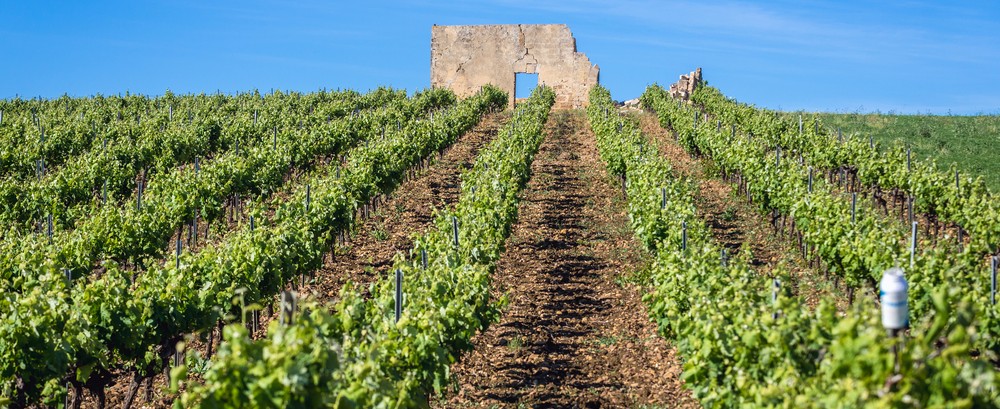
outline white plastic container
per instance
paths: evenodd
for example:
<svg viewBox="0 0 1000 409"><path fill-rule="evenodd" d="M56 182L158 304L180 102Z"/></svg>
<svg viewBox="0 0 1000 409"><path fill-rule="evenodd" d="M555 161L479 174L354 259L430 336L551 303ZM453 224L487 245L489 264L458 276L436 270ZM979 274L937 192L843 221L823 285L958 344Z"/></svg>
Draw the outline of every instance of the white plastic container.
<svg viewBox="0 0 1000 409"><path fill-rule="evenodd" d="M908 301L907 303L908 284L904 276L904 272L900 267L894 267L884 272L880 285L880 297L883 326L888 330L899 330L907 328L909 324Z"/></svg>

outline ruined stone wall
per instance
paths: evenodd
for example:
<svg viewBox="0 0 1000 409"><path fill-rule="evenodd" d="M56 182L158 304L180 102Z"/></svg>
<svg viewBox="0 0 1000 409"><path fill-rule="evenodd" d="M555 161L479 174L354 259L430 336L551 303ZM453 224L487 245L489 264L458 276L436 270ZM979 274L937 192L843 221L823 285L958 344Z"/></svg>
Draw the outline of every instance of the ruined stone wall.
<svg viewBox="0 0 1000 409"><path fill-rule="evenodd" d="M697 86L701 84L702 80L702 69L699 67L694 71L686 75L680 75L679 82L670 85L669 94L674 98L688 101L691 95Z"/></svg>
<svg viewBox="0 0 1000 409"><path fill-rule="evenodd" d="M510 106L514 105L515 73L537 73L539 83L552 87L556 95L555 109L586 107L589 89L599 81L599 68L591 63L585 55L576 51L576 43L568 27L563 24L541 25L497 25L433 26L431 42L431 86L450 88L461 97L472 95L486 84L494 84L510 94Z"/></svg>

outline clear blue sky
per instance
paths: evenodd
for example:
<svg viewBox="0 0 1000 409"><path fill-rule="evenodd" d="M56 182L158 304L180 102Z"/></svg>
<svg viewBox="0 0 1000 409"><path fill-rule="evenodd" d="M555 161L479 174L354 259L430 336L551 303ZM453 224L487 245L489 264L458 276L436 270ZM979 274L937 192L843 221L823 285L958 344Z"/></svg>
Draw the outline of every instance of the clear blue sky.
<svg viewBox="0 0 1000 409"><path fill-rule="evenodd" d="M415 91L429 85L429 48L431 24L568 23L577 40L578 49L601 67L601 80L620 101L638 96L649 82L670 83L680 74L702 66L707 80L732 97L771 108L793 110L930 112L943 114L1000 113L1000 2L984 1L751 1L517 0L450 2L425 0L396 3L377 1L347 1L182 0L178 1L7 1L0 9L0 98L125 93L162 94L167 88L177 93L282 89L304 91L331 88L369 89L383 84Z"/></svg>

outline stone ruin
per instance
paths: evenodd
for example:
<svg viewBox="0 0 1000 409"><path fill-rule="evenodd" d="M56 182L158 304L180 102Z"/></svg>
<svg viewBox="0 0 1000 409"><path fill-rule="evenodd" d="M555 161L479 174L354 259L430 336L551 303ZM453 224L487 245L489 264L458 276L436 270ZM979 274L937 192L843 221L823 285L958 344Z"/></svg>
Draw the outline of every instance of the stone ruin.
<svg viewBox="0 0 1000 409"><path fill-rule="evenodd" d="M686 75L680 75L679 81L670 85L669 92L670 96L677 99L688 101L695 88L701 84L702 80L702 69L699 67L694 71Z"/></svg>
<svg viewBox="0 0 1000 409"><path fill-rule="evenodd" d="M568 26L561 24L547 24L537 25L513 24L509 25L487 25L433 26L431 40L431 86L449 88L461 97L471 96L485 84L492 84L509 93L510 106L515 105L516 73L538 74L538 84L550 86L556 94L555 109L581 108L588 106L588 94L591 87L599 83L599 67L592 64L585 54L576 51L576 43Z"/></svg>

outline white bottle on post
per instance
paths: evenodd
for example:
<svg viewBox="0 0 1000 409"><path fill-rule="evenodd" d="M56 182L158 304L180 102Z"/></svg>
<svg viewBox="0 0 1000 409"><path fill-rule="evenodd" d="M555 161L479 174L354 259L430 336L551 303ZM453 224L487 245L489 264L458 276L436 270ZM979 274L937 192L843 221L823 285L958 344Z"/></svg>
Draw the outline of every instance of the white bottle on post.
<svg viewBox="0 0 1000 409"><path fill-rule="evenodd" d="M880 285L880 297L883 326L888 330L893 333L906 328L909 326L909 318L907 297L908 289L908 284L904 276L904 271L898 267L894 267L887 270L883 275Z"/></svg>

